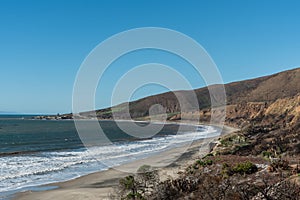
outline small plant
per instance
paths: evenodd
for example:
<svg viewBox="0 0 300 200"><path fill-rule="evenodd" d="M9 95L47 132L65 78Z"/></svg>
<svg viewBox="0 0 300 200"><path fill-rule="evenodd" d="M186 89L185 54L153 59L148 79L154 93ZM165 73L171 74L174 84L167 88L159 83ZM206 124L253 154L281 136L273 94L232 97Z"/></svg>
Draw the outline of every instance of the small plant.
<svg viewBox="0 0 300 200"><path fill-rule="evenodd" d="M274 153L267 151L263 151L262 153L263 157L267 157L268 158L274 155L272 154Z"/></svg>
<svg viewBox="0 0 300 200"><path fill-rule="evenodd" d="M258 169L256 165L249 161L247 161L245 162L236 164L232 169L232 170L234 173L245 174L250 174L254 173L258 171Z"/></svg>
<svg viewBox="0 0 300 200"><path fill-rule="evenodd" d="M224 178L228 178L228 177L233 175L233 172L231 168L227 163L223 163L222 168L222 172L221 173L223 177Z"/></svg>
<svg viewBox="0 0 300 200"><path fill-rule="evenodd" d="M208 157L213 157L214 156L213 153L209 153L207 154L202 158L204 159Z"/></svg>
<svg viewBox="0 0 300 200"><path fill-rule="evenodd" d="M193 169L199 169L199 167L197 163L196 162L193 166Z"/></svg>
<svg viewBox="0 0 300 200"><path fill-rule="evenodd" d="M208 165L212 165L213 163L213 161L211 160L198 160L197 159L196 164L201 166L204 167Z"/></svg>
<svg viewBox="0 0 300 200"><path fill-rule="evenodd" d="M279 169L284 170L288 170L289 168L289 162L287 160L283 160L281 159L279 160L275 160L270 164L269 171L272 172L277 171Z"/></svg>
<svg viewBox="0 0 300 200"><path fill-rule="evenodd" d="M212 165L213 163L213 161L211 160L206 160L206 164L208 165Z"/></svg>
<svg viewBox="0 0 300 200"><path fill-rule="evenodd" d="M135 199L138 193L137 190L137 184L135 180L134 176L130 175L124 178L120 179L119 184L120 189L122 194L121 195L121 199L131 199ZM125 195L125 198L124 197Z"/></svg>
<svg viewBox="0 0 300 200"><path fill-rule="evenodd" d="M223 163L222 166L223 169L228 168L230 166L226 163Z"/></svg>
<svg viewBox="0 0 300 200"><path fill-rule="evenodd" d="M159 182L159 176L157 170L153 169L151 166L147 165L142 165L138 170L136 175L135 176L131 175L125 177L121 179L120 178L118 189L118 198L116 199L128 200L132 199L137 200L144 200L146 196L150 193Z"/></svg>

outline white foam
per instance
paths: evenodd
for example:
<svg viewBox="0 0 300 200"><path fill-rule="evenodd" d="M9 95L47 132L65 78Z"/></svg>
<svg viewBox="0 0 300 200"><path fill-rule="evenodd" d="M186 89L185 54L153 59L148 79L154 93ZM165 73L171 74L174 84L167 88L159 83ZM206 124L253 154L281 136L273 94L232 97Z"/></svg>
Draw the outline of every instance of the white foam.
<svg viewBox="0 0 300 200"><path fill-rule="evenodd" d="M85 149L56 152L44 152L36 154L26 155L19 155L0 157L0 168L1 172L0 181L0 193L2 192L13 191L22 188L73 179L74 178L97 171L101 171L114 166L140 158L149 156L151 154L162 151L175 145L178 145L208 137L212 137L220 134L218 130L212 127L202 125L198 132L193 132L179 133L176 135L170 135L161 137L157 137L147 140L124 142L120 142L105 146L91 147L87 150ZM102 163L109 164L106 166Z"/></svg>

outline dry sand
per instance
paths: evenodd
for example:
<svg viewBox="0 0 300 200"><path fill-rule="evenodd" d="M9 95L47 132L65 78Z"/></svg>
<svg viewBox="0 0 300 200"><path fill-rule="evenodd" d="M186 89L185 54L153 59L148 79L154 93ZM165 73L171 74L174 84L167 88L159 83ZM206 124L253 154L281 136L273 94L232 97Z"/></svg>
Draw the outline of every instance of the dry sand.
<svg viewBox="0 0 300 200"><path fill-rule="evenodd" d="M211 143L217 140L218 137L216 137L203 140L204 141L196 141L189 145L173 148L147 158L139 160L104 171L94 173L74 179L69 181L50 184L46 186L58 186L58 188L53 190L41 191L36 192L30 191L22 192L17 194L13 199L20 200L90 200L109 199L110 194L114 193L114 187L117 186L119 179L126 176L132 172L135 172L141 165L148 164L152 166L158 167L161 180L165 180L170 177L174 178L178 176L178 172L182 171L190 164L192 164L194 159L201 157L209 152ZM225 126L221 135L236 131L236 129Z"/></svg>

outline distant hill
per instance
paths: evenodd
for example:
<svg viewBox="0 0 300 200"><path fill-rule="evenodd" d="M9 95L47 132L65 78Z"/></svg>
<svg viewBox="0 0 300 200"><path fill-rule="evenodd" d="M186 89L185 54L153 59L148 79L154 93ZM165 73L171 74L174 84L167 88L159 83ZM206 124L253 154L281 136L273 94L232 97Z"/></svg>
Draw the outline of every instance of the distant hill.
<svg viewBox="0 0 300 200"><path fill-rule="evenodd" d="M236 105L245 102L262 102L270 104L278 99L293 97L300 93L300 67L295 69L286 71L271 75L253 79L225 84L225 88L227 97L227 105ZM169 114L169 119L170 119L180 112L180 106L175 94L184 98L188 105L191 98L192 92L194 92L197 96L200 110L210 109L209 108L211 104L208 88L204 87L193 91L178 91L165 93L147 97L129 103L130 107L130 113L132 118L141 118L149 116L149 108L155 104L159 104L163 106ZM119 118L122 118L125 104L121 104L112 108L102 109L96 111L98 118L103 119L112 118L112 114L111 109L117 111ZM197 107L191 103L189 108L191 112L196 110ZM90 111L80 114L87 116L91 115Z"/></svg>
<svg viewBox="0 0 300 200"><path fill-rule="evenodd" d="M11 114L17 114L14 112L10 112L4 111L0 111L0 115Z"/></svg>

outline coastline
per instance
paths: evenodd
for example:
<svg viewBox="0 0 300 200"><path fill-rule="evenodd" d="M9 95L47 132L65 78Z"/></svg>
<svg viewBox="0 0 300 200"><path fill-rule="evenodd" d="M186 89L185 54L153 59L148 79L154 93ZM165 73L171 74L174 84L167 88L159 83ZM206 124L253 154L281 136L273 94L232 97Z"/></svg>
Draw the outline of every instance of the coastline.
<svg viewBox="0 0 300 200"><path fill-rule="evenodd" d="M195 141L190 144L166 150L158 154L155 154L143 159L138 160L103 171L97 172L79 177L78 178L66 181L49 184L38 187L35 189L17 193L10 198L17 200L32 200L41 199L46 200L50 199L65 200L87 199L91 200L98 199L109 199L109 194L114 192L114 187L117 186L119 179L135 172L141 165L148 164L156 167L159 169L160 179L165 180L170 177L174 178L175 177L189 165L192 164L194 159L201 157L208 153L211 147L211 144L217 140L221 136L217 136L211 138ZM229 134L236 131L238 129L224 125L221 135ZM181 155L179 159L174 162L170 162L179 156ZM191 122L188 123L192 125L202 125Z"/></svg>

